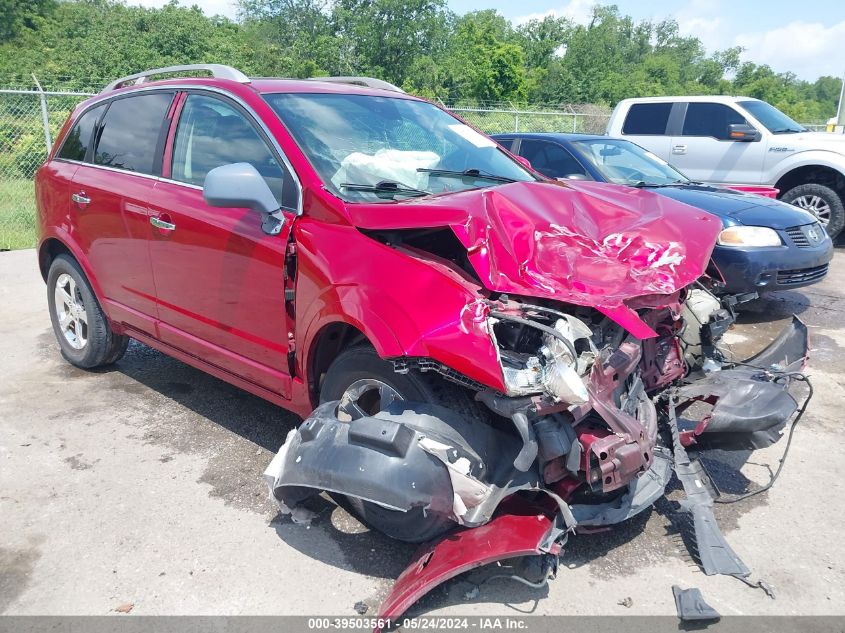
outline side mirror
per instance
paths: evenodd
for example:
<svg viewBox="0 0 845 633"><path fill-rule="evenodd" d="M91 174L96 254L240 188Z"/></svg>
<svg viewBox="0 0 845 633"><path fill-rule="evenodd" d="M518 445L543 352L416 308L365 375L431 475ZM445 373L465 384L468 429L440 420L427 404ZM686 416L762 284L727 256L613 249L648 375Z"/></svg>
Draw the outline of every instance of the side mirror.
<svg viewBox="0 0 845 633"><path fill-rule="evenodd" d="M206 203L214 207L235 207L248 208L261 213L263 217L262 230L271 235L279 234L283 223L279 204L266 182L256 169L250 163L235 163L221 166L213 169L208 172L204 181L203 196Z"/></svg>
<svg viewBox="0 0 845 633"><path fill-rule="evenodd" d="M729 134L730 140L746 142L751 142L760 140L760 133L752 126L748 124L731 124L729 127Z"/></svg>
<svg viewBox="0 0 845 633"><path fill-rule="evenodd" d="M562 177L557 178L557 180L562 181L572 180L585 181L590 180L590 178L584 174L580 173L571 173L573 174L568 174Z"/></svg>
<svg viewBox="0 0 845 633"><path fill-rule="evenodd" d="M514 155L515 159L526 168L533 170L533 168L529 160L526 158L522 156L518 155Z"/></svg>

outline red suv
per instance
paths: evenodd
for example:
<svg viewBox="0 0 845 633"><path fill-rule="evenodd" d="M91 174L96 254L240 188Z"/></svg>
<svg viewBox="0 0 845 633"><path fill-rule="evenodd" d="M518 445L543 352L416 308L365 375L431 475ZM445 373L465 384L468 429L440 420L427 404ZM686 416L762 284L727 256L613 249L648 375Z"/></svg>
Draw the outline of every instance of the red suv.
<svg viewBox="0 0 845 633"><path fill-rule="evenodd" d="M771 349L744 365L734 365L716 345L733 314L708 292L708 261L721 225L719 219L653 193L608 184L547 181L492 140L442 109L377 80L362 78L250 79L228 66L162 68L118 80L74 110L36 179L41 238L38 249L53 326L65 359L87 369L116 362L135 339L308 418L291 435L265 474L274 497L287 513L324 489L367 523L400 540L422 542L458 530L443 542L449 547L497 520L509 537L488 539L477 549L466 547L451 568L530 551L554 554L576 525L608 525L648 508L663 493L672 465L687 448L764 446L775 442L797 405L785 388L806 357L806 330L797 319ZM710 413L690 420L675 414L696 401L707 401ZM214 76L150 81L149 76L200 71ZM398 597L394 612L419 592Z"/></svg>

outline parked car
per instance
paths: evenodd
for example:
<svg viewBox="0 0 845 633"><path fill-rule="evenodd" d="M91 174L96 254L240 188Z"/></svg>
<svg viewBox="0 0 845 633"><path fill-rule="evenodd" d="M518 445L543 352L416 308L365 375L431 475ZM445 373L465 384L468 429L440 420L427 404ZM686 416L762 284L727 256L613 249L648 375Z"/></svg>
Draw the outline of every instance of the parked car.
<svg viewBox="0 0 845 633"><path fill-rule="evenodd" d="M296 512L307 498L325 490L370 526L405 542L438 539L425 561L409 569L382 607L382 615L393 618L434 585L481 563L534 552L547 570L574 527L612 525L644 510L663 494L674 464L686 464L678 476L691 488L689 505L704 521L698 549L726 551L686 449L763 447L777 441L798 406L786 389L807 358L807 329L796 319L767 351L740 366L723 357L716 344L732 315L698 283L723 224L717 218L648 191L582 182L550 184L488 138L438 107L376 80L349 77L314 80L250 79L232 67L209 65L158 69L122 78L74 109L36 178L40 239L37 251L55 336L67 361L89 369L117 362L131 337L307 418L290 434L264 475L282 512ZM715 404L711 416L693 421L673 415L699 399ZM148 78L204 70L213 77Z"/></svg>
<svg viewBox="0 0 845 633"><path fill-rule="evenodd" d="M607 135L628 139L644 147L695 180L726 185L738 184L769 185L779 189L781 200L808 210L816 216L834 239L845 226L845 136L818 132L810 132L768 103L754 98L726 96L685 96L625 99L616 105L607 127Z"/></svg>
<svg viewBox="0 0 845 633"><path fill-rule="evenodd" d="M629 141L593 135L521 133L496 135L492 137L515 154L526 158L537 171L550 178L590 180L620 184L647 189L716 215L722 220L723 228L712 256L725 282L723 293L739 294L797 288L819 282L826 276L834 245L814 216L806 211L773 199L691 181L679 171L648 151Z"/></svg>

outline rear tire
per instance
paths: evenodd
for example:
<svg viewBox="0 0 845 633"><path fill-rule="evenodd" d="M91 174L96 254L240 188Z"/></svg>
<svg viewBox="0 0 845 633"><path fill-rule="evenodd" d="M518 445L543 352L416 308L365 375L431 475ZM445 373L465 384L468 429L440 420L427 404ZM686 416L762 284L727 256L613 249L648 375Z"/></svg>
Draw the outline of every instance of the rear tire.
<svg viewBox="0 0 845 633"><path fill-rule="evenodd" d="M47 276L48 302L52 325L63 357L73 365L85 369L91 369L111 364L120 359L126 351L129 337L114 333L97 300L86 277L78 263L68 255L60 254L53 260Z"/></svg>
<svg viewBox="0 0 845 633"><path fill-rule="evenodd" d="M836 238L845 226L845 205L837 192L831 188L820 184L811 183L800 185L789 190L782 195L781 200L805 210L813 214L825 228L831 239Z"/></svg>
<svg viewBox="0 0 845 633"><path fill-rule="evenodd" d="M479 417L479 409L468 391L444 381L438 376L431 376L411 371L406 374L395 373L392 363L380 358L374 349L368 345L357 345L342 352L334 361L327 372L321 386L320 402L341 400L351 385L361 381L377 381L388 386L404 400L439 405L450 409L459 415ZM456 523L446 516L425 511L422 507L416 507L406 512L388 509L377 504L354 497L332 494L333 498L343 507L359 518L364 524L397 540L413 543L421 543L434 539L455 527ZM371 415L380 411L380 403L370 399L369 408L365 413ZM456 428L453 432L461 434Z"/></svg>

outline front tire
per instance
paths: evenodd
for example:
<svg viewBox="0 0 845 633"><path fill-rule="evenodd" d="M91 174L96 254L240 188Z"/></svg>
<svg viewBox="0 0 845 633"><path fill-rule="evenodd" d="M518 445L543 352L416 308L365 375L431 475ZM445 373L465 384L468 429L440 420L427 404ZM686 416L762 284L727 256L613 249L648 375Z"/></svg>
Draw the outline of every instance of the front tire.
<svg viewBox="0 0 845 633"><path fill-rule="evenodd" d="M811 183L797 186L785 192L781 198L782 201L803 209L813 214L824 227L832 239L836 238L845 226L845 207L842 200L837 192L831 188L820 184Z"/></svg>
<svg viewBox="0 0 845 633"><path fill-rule="evenodd" d="M96 298L86 277L77 262L67 255L60 254L52 262L47 276L48 302L52 325L63 357L73 365L85 369L91 369L111 364L123 356L128 344L128 337L113 332Z"/></svg>
<svg viewBox="0 0 845 633"><path fill-rule="evenodd" d="M433 377L411 371L406 374L395 373L392 363L380 358L374 349L366 344L348 348L336 358L325 375L320 392L320 402L342 401L338 412L348 420L363 415L373 415L397 399L443 406L465 416L474 413L477 418L478 406L466 390ZM354 497L332 494L333 498L343 507L358 517L364 524L397 540L413 543L421 543L434 539L457 525L448 517L427 511L419 506L406 512L388 509L377 504ZM448 432L461 433L456 429L444 429Z"/></svg>

